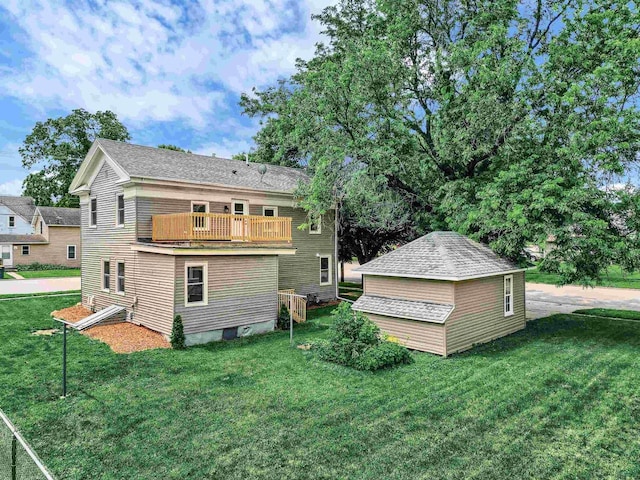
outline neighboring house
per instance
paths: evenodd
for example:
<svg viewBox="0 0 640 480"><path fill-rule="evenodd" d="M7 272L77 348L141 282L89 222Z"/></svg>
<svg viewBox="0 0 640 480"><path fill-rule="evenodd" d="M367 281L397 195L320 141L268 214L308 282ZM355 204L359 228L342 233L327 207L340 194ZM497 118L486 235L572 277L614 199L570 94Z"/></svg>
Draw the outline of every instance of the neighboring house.
<svg viewBox="0 0 640 480"><path fill-rule="evenodd" d="M169 336L175 315L181 314L188 345L273 330L278 307L277 290L291 289L320 301L336 298L335 238L334 211L313 222L310 230L297 228L308 221L304 210L297 208L293 193L299 184L308 180L302 170L270 165L261 165L98 139L93 144L71 185L70 192L80 197L82 220L82 300L85 305L99 310L112 305L126 306L127 319Z"/></svg>
<svg viewBox="0 0 640 480"><path fill-rule="evenodd" d="M487 247L454 232L433 232L355 269L363 275L364 294L353 305L354 310L363 312L386 333L408 347L445 356L512 333L525 327L525 279L524 270L497 255Z"/></svg>
<svg viewBox="0 0 640 480"><path fill-rule="evenodd" d="M31 223L36 207L33 198L29 197L9 196L0 196L0 256L5 267L12 267L14 262L14 254L18 252L14 247L14 241L29 242L33 241L40 242L43 238L30 238L33 231Z"/></svg>

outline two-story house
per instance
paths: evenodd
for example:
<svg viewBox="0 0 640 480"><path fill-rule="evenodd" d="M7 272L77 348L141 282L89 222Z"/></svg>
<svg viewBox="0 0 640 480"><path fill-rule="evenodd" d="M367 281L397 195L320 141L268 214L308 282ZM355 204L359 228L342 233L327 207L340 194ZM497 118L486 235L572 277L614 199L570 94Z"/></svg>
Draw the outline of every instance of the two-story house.
<svg viewBox="0 0 640 480"><path fill-rule="evenodd" d="M36 208L34 199L30 197L12 196L0 196L0 257L5 267L12 267L14 263L14 257L18 250L16 242L27 242L27 243L44 241L41 237L33 237L33 230L31 222Z"/></svg>
<svg viewBox="0 0 640 480"><path fill-rule="evenodd" d="M98 139L88 153L70 187L70 192L80 197L82 246L82 300L84 305L98 310L113 305L125 307L128 320L170 336L174 315L181 315L188 345L273 330L278 308L277 290L290 289L318 300L329 300L336 297L336 273L335 262L336 240L335 215L333 211L309 223L305 210L296 207L294 192L300 183L309 180L302 170L198 155ZM310 223L310 228L298 228Z"/></svg>

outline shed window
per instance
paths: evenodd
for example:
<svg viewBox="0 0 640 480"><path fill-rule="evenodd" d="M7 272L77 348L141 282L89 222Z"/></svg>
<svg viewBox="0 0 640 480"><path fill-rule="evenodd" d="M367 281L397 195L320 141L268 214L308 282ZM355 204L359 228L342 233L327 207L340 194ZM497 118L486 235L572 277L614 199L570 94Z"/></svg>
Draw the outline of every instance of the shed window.
<svg viewBox="0 0 640 480"><path fill-rule="evenodd" d="M21 249L21 251L23 256L27 256L30 255L30 246L28 245L23 245Z"/></svg>
<svg viewBox="0 0 640 480"><path fill-rule="evenodd" d="M76 245L67 245L67 259L72 260L76 259Z"/></svg>
<svg viewBox="0 0 640 480"><path fill-rule="evenodd" d="M329 285L332 283L331 278L331 255L325 256L320 256L320 285Z"/></svg>
<svg viewBox="0 0 640 480"><path fill-rule="evenodd" d="M97 199L95 198L91 198L90 203L90 214L89 225L92 226L96 226L97 224Z"/></svg>
<svg viewBox="0 0 640 480"><path fill-rule="evenodd" d="M125 292L125 266L124 262L117 262L117 276L116 289L117 293L124 294Z"/></svg>
<svg viewBox="0 0 640 480"><path fill-rule="evenodd" d="M507 316L513 315L514 312L513 307L513 275L508 275L504 277L504 315Z"/></svg>
<svg viewBox="0 0 640 480"><path fill-rule="evenodd" d="M185 284L185 306L202 305L207 305L207 264L185 264L185 275L186 279Z"/></svg>
<svg viewBox="0 0 640 480"><path fill-rule="evenodd" d="M125 224L125 209L124 194L118 194L116 197L116 225L121 226Z"/></svg>
<svg viewBox="0 0 640 480"><path fill-rule="evenodd" d="M8 219L8 227L12 228L15 227L15 216L9 216Z"/></svg>
<svg viewBox="0 0 640 480"><path fill-rule="evenodd" d="M102 280L102 289L106 291L109 291L110 287L110 261L105 260L103 261Z"/></svg>

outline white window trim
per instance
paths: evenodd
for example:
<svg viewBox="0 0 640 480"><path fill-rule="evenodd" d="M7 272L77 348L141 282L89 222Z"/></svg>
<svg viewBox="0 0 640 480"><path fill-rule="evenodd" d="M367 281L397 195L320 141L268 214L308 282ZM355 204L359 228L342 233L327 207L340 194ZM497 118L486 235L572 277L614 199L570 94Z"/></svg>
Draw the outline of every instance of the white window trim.
<svg viewBox="0 0 640 480"><path fill-rule="evenodd" d="M125 209L124 202L124 193L116 193L115 198L115 226L118 228L122 228L124 227L126 222L126 218L123 218L123 223L119 223L119 216L118 199L121 195L123 198L123 214Z"/></svg>
<svg viewBox="0 0 640 480"><path fill-rule="evenodd" d="M77 258L77 246L75 245L67 245L67 260L76 260ZM72 259L69 255L69 247L74 247L74 256Z"/></svg>
<svg viewBox="0 0 640 480"><path fill-rule="evenodd" d="M30 256L30 245L22 245L21 248L21 256ZM26 246L27 252L26 254L24 253L25 249Z"/></svg>
<svg viewBox="0 0 640 480"><path fill-rule="evenodd" d="M210 202L208 201L202 201L192 200L191 203L190 213L195 213L193 209L194 204L195 205L204 205L205 207L205 212L203 213L210 213ZM205 218L204 226L202 227L195 227L194 225L194 230L203 231L209 230L209 218ZM193 220L195 224L195 217Z"/></svg>
<svg viewBox="0 0 640 480"><path fill-rule="evenodd" d="M237 215L235 212L235 204L240 203L244 204L243 205L243 216L249 215L249 211L250 205L248 200L236 199L232 199L231 204L231 212L233 215Z"/></svg>
<svg viewBox="0 0 640 480"><path fill-rule="evenodd" d="M278 211L278 207L276 206L263 206L262 208L262 212L263 216L267 216L265 215L265 211L268 209L272 209L274 212L274 217L278 217L279 216Z"/></svg>
<svg viewBox="0 0 640 480"><path fill-rule="evenodd" d="M10 228L16 228L16 217L13 215L9 215L7 221L7 227ZM11 225L11 221L13 218L13 225Z"/></svg>
<svg viewBox="0 0 640 480"><path fill-rule="evenodd" d="M116 280L115 284L116 288L116 293L123 296L125 295L126 287L126 269L125 262L123 261L116 261ZM123 265L125 270L125 276L124 274L123 278L125 281L125 289L123 290L119 290L119 274L118 276L119 265Z"/></svg>
<svg viewBox="0 0 640 480"><path fill-rule="evenodd" d="M319 285L322 286L332 285L333 275L332 255L318 255L319 259ZM322 275L322 271L321 264L323 258L328 258L328 282L321 282Z"/></svg>
<svg viewBox="0 0 640 480"><path fill-rule="evenodd" d="M321 234L322 226L322 215L319 215L316 222L317 228L317 230L312 230L311 227L311 219L309 219L309 234L319 235Z"/></svg>
<svg viewBox="0 0 640 480"><path fill-rule="evenodd" d="M100 290L103 292L110 292L111 278L111 263L112 263L110 259L102 258L101 261L101 274L100 283L101 281ZM109 283L108 288L104 288L104 284L105 270L104 271L105 262L109 262Z"/></svg>
<svg viewBox="0 0 640 480"><path fill-rule="evenodd" d="M513 275L505 275L503 281L503 306L504 316L507 317L514 315L514 290ZM508 310L506 309L507 287L507 280L510 284L510 293L508 294L510 298L509 305L510 309Z"/></svg>
<svg viewBox="0 0 640 480"><path fill-rule="evenodd" d="M208 263L204 262L185 262L184 275L184 307L204 306L208 305ZM203 301L199 302L188 303L188 267L203 267Z"/></svg>
<svg viewBox="0 0 640 480"><path fill-rule="evenodd" d="M88 221L89 227L93 228L97 228L97 214L98 210L97 197L93 196L94 197L90 197L88 207L89 205L89 216ZM96 223L92 223L92 206L93 200L96 200Z"/></svg>

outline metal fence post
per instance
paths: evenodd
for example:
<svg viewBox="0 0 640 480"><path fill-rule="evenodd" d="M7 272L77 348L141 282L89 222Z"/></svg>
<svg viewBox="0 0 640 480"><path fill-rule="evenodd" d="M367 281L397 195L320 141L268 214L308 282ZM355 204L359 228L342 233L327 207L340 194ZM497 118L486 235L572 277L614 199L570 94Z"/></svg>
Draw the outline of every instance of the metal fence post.
<svg viewBox="0 0 640 480"><path fill-rule="evenodd" d="M65 398L67 394L67 327L66 323L63 323L63 367L62 376L63 374L62 382L62 386L63 392L62 397Z"/></svg>
<svg viewBox="0 0 640 480"><path fill-rule="evenodd" d="M293 295L289 295L289 299L290 327L290 346L293 346L293 302L294 298Z"/></svg>
<svg viewBox="0 0 640 480"><path fill-rule="evenodd" d="M17 476L17 440L15 436L16 435L12 435L11 454L11 480L16 480Z"/></svg>

